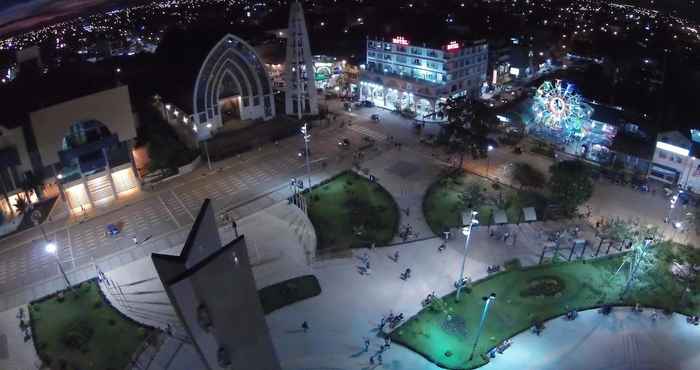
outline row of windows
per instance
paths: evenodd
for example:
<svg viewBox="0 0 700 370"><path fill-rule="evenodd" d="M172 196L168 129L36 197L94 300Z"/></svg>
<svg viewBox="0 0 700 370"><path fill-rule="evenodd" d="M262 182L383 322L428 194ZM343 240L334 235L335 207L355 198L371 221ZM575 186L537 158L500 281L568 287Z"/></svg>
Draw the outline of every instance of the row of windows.
<svg viewBox="0 0 700 370"><path fill-rule="evenodd" d="M392 59L392 54L384 54L372 52L368 52L368 58L377 58L382 60L391 62L393 60L397 63L407 64L409 62L407 57L399 55L394 55ZM424 61L418 58L411 58L410 64L416 66L425 66L428 68L438 70L446 70L445 64L429 61Z"/></svg>
<svg viewBox="0 0 700 370"><path fill-rule="evenodd" d="M424 55L428 57L439 59L443 58L447 59L456 56L461 56L470 55L476 53L485 52L487 49L487 45L482 45L460 49L458 53L454 52L445 53L439 50L409 46L397 45L390 43L385 43L376 41L368 41L368 49L375 49L389 51L395 50L396 52L407 53L414 55Z"/></svg>
<svg viewBox="0 0 700 370"><path fill-rule="evenodd" d="M439 63L431 61L424 61L419 58L411 58L411 64L418 66L424 65L431 69L442 70L455 69L470 65L471 64L485 62L487 58L486 55L478 55L472 58L465 58L451 62L448 64ZM387 61L392 61L392 58L395 62L406 64L408 60L407 56L398 55L394 55L393 59L391 54L385 54L368 51L368 58L378 58Z"/></svg>

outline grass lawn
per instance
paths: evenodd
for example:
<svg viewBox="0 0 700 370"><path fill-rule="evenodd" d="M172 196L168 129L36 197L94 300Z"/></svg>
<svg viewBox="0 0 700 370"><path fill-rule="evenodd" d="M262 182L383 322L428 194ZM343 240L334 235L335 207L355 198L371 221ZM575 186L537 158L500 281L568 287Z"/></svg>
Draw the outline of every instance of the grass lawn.
<svg viewBox="0 0 700 370"><path fill-rule="evenodd" d="M317 278L311 274L287 280L261 289L258 293L265 314L268 314L276 310L299 301L319 295L321 292L321 288Z"/></svg>
<svg viewBox="0 0 700 370"><path fill-rule="evenodd" d="M456 304L452 293L433 306L424 309L391 334L392 339L410 348L443 367L453 369L474 368L485 364L487 360L480 356L504 340L532 327L534 321L543 321L563 314L573 309L589 308L607 304L632 306L637 302L644 306L663 308L688 314L698 314L700 299L697 288L693 292L683 295L685 285L671 271L672 262L683 260L686 253L695 254L696 258L700 252L684 247L660 244L649 253L649 258L640 269L639 277L623 300L619 297L626 283L627 267L614 276L624 257L620 256L592 261L550 264L500 273L473 284L471 292L464 294L460 302ZM483 297L495 292L497 297L490 307L489 314L472 361L468 361L484 304ZM697 273L692 279L692 286L698 287L699 279Z"/></svg>
<svg viewBox="0 0 700 370"><path fill-rule="evenodd" d="M491 225L493 221L493 214L496 209L500 208L505 210L509 223L517 223L522 221L522 207L535 207L539 218L547 204L546 198L539 193L532 191L519 191L500 185L494 187L494 183L474 175L465 173L445 176L432 185L425 194L423 201L423 210L426 220L434 234L441 235L446 229L461 226L462 222L461 214L465 211L470 202L479 213L478 217L481 225Z"/></svg>
<svg viewBox="0 0 700 370"><path fill-rule="evenodd" d="M33 327L34 340L40 358L53 369L70 369L121 370L126 367L135 351L141 346L150 330L126 319L104 301L95 282L86 282L75 288L79 293L77 296L70 292L65 293L65 297L61 300L55 295L45 300L31 304L29 310Z"/></svg>
<svg viewBox="0 0 700 370"><path fill-rule="evenodd" d="M391 195L377 183L373 183L363 177L348 170L324 184L316 187L306 196L310 204L309 215L317 234L319 250L340 250L366 246L374 242L378 246L386 245L390 242L397 231L399 218L398 207Z"/></svg>

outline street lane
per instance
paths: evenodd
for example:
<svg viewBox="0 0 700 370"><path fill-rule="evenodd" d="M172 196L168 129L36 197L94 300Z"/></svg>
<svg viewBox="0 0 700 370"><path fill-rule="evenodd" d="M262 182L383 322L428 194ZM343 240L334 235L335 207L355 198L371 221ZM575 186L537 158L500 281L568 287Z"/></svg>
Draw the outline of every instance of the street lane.
<svg viewBox="0 0 700 370"><path fill-rule="evenodd" d="M189 228L204 199L209 198L217 211L228 209L288 184L290 178L305 176L305 161L296 154L303 145L301 137L292 137L277 144L217 163L213 171L200 170L167 183L155 192L147 192L143 199L76 224L46 223L44 227L50 240L55 241L59 248L58 257L67 271L90 264L95 260L132 248L140 248L141 244L176 231ZM0 295L59 275L55 259L45 252L45 243L39 230L36 228L0 241ZM312 161L323 158L344 163L345 168L350 168L349 156L337 146L337 137L349 137L354 145L361 142L363 134L345 129L330 128L322 130L314 130L311 145ZM120 225L121 233L111 238L105 234L105 226L110 223Z"/></svg>

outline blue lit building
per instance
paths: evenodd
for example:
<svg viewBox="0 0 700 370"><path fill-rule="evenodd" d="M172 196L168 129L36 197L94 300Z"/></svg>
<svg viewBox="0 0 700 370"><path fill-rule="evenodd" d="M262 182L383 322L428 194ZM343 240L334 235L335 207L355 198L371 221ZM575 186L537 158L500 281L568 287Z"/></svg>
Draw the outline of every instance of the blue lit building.
<svg viewBox="0 0 700 370"><path fill-rule="evenodd" d="M472 41L446 40L441 43L415 43L403 36L397 36L387 39L371 38L367 40L367 57L365 67L360 74L360 99L372 101L377 106L393 110L409 110L417 113L419 118L430 119L438 119L439 104L450 97L465 96L478 97L486 81L488 60L488 46L485 40Z"/></svg>

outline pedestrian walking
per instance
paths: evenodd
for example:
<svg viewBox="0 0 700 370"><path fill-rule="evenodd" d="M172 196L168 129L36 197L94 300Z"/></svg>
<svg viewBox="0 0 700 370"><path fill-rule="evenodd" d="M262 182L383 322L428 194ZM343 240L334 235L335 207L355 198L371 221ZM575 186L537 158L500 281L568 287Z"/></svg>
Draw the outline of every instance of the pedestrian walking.
<svg viewBox="0 0 700 370"><path fill-rule="evenodd" d="M236 238L238 238L239 234L238 236L237 224L235 220L232 220L231 225L234 232Z"/></svg>
<svg viewBox="0 0 700 370"><path fill-rule="evenodd" d="M135 237L133 237L132 240L134 244L138 244L138 239Z"/></svg>
<svg viewBox="0 0 700 370"><path fill-rule="evenodd" d="M370 261L368 260L366 261L365 262L365 267L368 271L370 268Z"/></svg>
<svg viewBox="0 0 700 370"><path fill-rule="evenodd" d="M369 360L370 365L374 365L375 364L374 357L375 356L371 356Z"/></svg>
<svg viewBox="0 0 700 370"><path fill-rule="evenodd" d="M363 352L368 352L369 347L370 343L370 339L365 337L364 340L364 348ZM382 325L383 327L383 322Z"/></svg>
<svg viewBox="0 0 700 370"><path fill-rule="evenodd" d="M396 251L394 254L393 258L394 262L398 262L399 256L399 251Z"/></svg>
<svg viewBox="0 0 700 370"><path fill-rule="evenodd" d="M385 342L385 344L388 348L390 346L391 342L390 336L389 338L388 336L384 338Z"/></svg>
<svg viewBox="0 0 700 370"><path fill-rule="evenodd" d="M379 365L382 365L382 357L381 353L377 355L377 361Z"/></svg>
<svg viewBox="0 0 700 370"><path fill-rule="evenodd" d="M167 323L166 332L168 336L172 336L173 332L172 334L172 327L170 323Z"/></svg>
<svg viewBox="0 0 700 370"><path fill-rule="evenodd" d="M304 331L305 334L309 329L309 326L307 322L308 321L304 321L301 326L303 331Z"/></svg>

